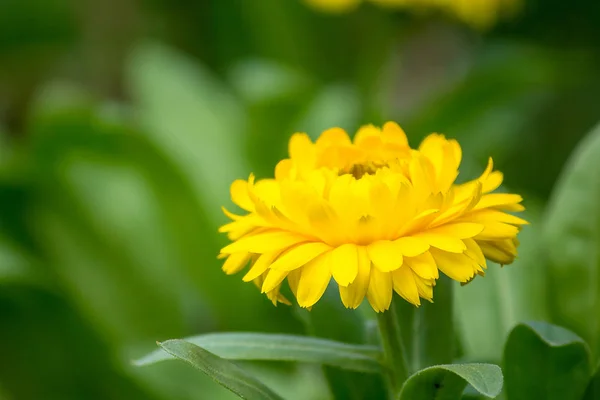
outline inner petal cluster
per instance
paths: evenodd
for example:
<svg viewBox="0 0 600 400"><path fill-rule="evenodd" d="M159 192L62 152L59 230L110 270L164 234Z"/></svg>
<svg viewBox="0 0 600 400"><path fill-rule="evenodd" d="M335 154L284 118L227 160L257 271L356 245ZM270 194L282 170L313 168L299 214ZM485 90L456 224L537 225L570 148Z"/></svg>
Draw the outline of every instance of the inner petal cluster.
<svg viewBox="0 0 600 400"><path fill-rule="evenodd" d="M502 173L493 170L492 160L479 178L461 185L454 185L462 155L458 142L437 134L429 135L417 149L411 149L404 133L396 123L388 122L381 128L367 126L360 129L352 141L344 130L334 128L323 132L315 144L304 134L296 134L290 139L289 157L276 166L274 179L235 181L231 187L232 200L247 213L239 216L225 211L231 221L219 230L227 233L232 242L221 250L220 258L226 258L222 269L231 275L250 265L243 281L252 281L274 302L290 303L280 292L282 283L286 281L301 307L311 307L320 299L332 278L336 281L343 304L349 308L357 308L366 297L376 312L388 309L394 291L412 304L419 305L422 298L432 302L434 286L440 271L459 282L468 282L477 275L484 275L487 259L503 264L510 264L516 256L517 234L526 221L508 212L523 211L520 195L491 193L502 183Z"/></svg>

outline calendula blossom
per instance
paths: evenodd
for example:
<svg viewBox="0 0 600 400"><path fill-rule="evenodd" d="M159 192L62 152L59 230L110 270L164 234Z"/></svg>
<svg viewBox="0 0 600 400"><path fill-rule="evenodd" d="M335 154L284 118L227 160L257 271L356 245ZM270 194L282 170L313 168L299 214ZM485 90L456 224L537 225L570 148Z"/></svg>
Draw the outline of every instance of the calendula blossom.
<svg viewBox="0 0 600 400"><path fill-rule="evenodd" d="M365 0L387 8L400 9L407 8L415 11L428 10L434 11L438 10L454 16L468 24L479 29L487 29L494 25L499 19L513 14L519 9L522 4L522 0ZM362 0L305 0L306 3L322 11L335 13L346 12L356 8Z"/></svg>
<svg viewBox="0 0 600 400"><path fill-rule="evenodd" d="M455 184L462 155L458 142L437 134L427 136L417 149L410 149L405 133L396 123L387 122L382 129L369 125L361 128L352 141L344 130L335 128L324 131L314 144L305 133L294 134L289 143L289 158L278 162L273 179L256 180L251 174L248 180L236 180L231 186L231 199L246 212L240 216L224 210L231 222L219 228L233 242L221 249L220 258L226 258L222 269L228 274L236 273L251 264L242 280L253 281L273 303L290 303L279 291L286 279L300 307L311 307L320 299L332 278L337 283L343 305L356 309L366 297L375 311L380 312L389 308L394 291L411 303L418 306L421 298L432 302L435 283L440 271L456 281L468 282L478 275L484 275L487 259L502 264L510 264L517 255L517 234L526 221L509 213L523 210L521 195L492 193L502 183L503 175L493 169L492 159L480 178L459 185Z"/></svg>

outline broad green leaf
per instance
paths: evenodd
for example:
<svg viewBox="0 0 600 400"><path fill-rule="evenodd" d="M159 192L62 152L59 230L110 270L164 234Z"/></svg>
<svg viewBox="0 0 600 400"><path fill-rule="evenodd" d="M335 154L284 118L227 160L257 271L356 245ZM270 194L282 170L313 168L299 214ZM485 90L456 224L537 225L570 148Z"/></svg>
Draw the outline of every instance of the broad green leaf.
<svg viewBox="0 0 600 400"><path fill-rule="evenodd" d="M581 335L589 344L594 355L598 355L600 343L600 318L594 317L600 315L600 176L600 126L597 126L580 144L565 168L553 194L548 210L543 232L544 247L550 285L551 299L550 311L553 322L566 327Z"/></svg>
<svg viewBox="0 0 600 400"><path fill-rule="evenodd" d="M600 364L599 362L596 368L596 371L588 385L583 400L595 400L600 398Z"/></svg>
<svg viewBox="0 0 600 400"><path fill-rule="evenodd" d="M376 373L381 371L380 361L380 352L377 347L360 345L354 345L318 338L289 335L253 333L218 333L191 337L182 340L203 348L225 359L240 360L261 360L284 361L317 363L335 366L346 369L364 372ZM170 359L171 357L160 349L135 362L139 365L146 365Z"/></svg>
<svg viewBox="0 0 600 400"><path fill-rule="evenodd" d="M564 328L541 322L530 322L517 325L510 334L504 352L504 370L506 377L506 390L509 400L527 400L534 399L557 400L580 400L585 390L591 375L591 367L588 346L581 338Z"/></svg>
<svg viewBox="0 0 600 400"><path fill-rule="evenodd" d="M460 399L465 388L469 385L478 392L487 397L494 398L500 393L503 383L502 371L498 366L490 364L453 364L451 365L439 365L426 368L412 375L405 383L400 394L400 400L455 400Z"/></svg>
<svg viewBox="0 0 600 400"><path fill-rule="evenodd" d="M181 340L170 340L165 342L159 343L162 349L171 355L186 362L205 373L218 383L235 393L241 398L251 400L276 400L283 399L266 386L233 363L215 355L208 351L188 342Z"/></svg>

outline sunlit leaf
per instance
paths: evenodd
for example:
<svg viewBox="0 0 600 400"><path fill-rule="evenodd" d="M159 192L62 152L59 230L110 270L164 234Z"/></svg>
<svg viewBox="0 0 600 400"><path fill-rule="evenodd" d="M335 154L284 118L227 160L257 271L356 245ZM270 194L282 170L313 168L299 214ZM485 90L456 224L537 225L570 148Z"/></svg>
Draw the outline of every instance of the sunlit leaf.
<svg viewBox="0 0 600 400"><path fill-rule="evenodd" d="M496 397L501 391L503 383L502 371L498 366L489 364L455 364L451 365L439 365L426 368L412 375L405 383L400 394L400 400L449 400L460 399L463 392L468 385L478 392L487 397L492 398Z"/></svg>
<svg viewBox="0 0 600 400"><path fill-rule="evenodd" d="M331 365L346 369L364 372L376 373L381 371L380 358L380 352L378 348L373 346L354 345L318 338L289 335L250 333L219 333L196 336L184 339L185 341L201 347L225 359L240 360L261 360L307 362ZM146 365L170 359L171 357L163 351L158 350L135 362L139 365Z"/></svg>

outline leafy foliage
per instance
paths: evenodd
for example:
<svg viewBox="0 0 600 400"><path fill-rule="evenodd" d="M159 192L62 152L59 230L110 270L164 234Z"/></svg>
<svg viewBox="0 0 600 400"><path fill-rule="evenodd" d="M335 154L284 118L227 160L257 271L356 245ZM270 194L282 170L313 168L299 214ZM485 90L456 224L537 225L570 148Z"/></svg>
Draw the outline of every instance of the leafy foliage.
<svg viewBox="0 0 600 400"><path fill-rule="evenodd" d="M522 351L537 359L560 361L563 366L527 369L545 382L556 375L575 382L573 395L596 397L598 374L590 381L589 365L597 365L600 343L598 260L599 233L598 128L582 140L598 121L600 11L597 2L586 0L565 6L562 1L527 0L521 14L486 33L474 32L440 15L390 11L366 4L347 16L319 15L295 0L266 0L261 2L124 0L77 2L69 0L4 0L0 2L0 327L0 399L193 399L199 397L227 400L236 396L187 367L173 362L134 369L129 361L151 351L155 340L233 330L310 336L348 343L343 349L378 345L369 312L343 310L334 287L324 302L310 312L271 305L250 286L222 274L215 256L224 239L215 232L223 220L218 207L229 204L227 183L254 170L259 177L271 176L275 162L285 154L287 138L296 130L316 131L336 124L353 131L358 124L399 120L414 145L432 129L460 139L465 151L461 176L476 177L491 154L511 191L524 193L531 225L522 232L519 260L501 269L491 264L487 275L453 291L453 315L440 285L436 303L400 312L413 372L434 364L449 364L458 358L466 362L500 362L505 339L506 400L519 399L520 391L543 390L514 377L515 347L531 344ZM291 399L384 398L380 375L310 365L252 362L238 363L282 397ZM540 326L518 324L528 319L547 320L573 330L592 349L589 363L584 361L581 340L556 344ZM468 381L463 372L436 367L414 376L413 390L438 378L456 382L454 397ZM467 387L465 397L493 393L484 391ZM448 329L454 317L454 335L437 335Z"/></svg>
<svg viewBox="0 0 600 400"><path fill-rule="evenodd" d="M400 395L400 400L405 400L412 399L417 400L442 399L447 400L460 398L466 386L470 384L472 388L486 397L493 398L499 394L502 388L503 381L502 372L498 366L486 364L456 364L452 365L441 365L425 368L409 378L405 384Z"/></svg>
<svg viewBox="0 0 600 400"><path fill-rule="evenodd" d="M581 399L590 379L592 373L588 346L580 337L563 328L540 322L533 322L517 325L511 333L506 344L504 359L504 365L506 377L506 391L509 399L529 399L534 398L557 399Z"/></svg>
<svg viewBox="0 0 600 400"><path fill-rule="evenodd" d="M209 334L187 338L183 340L213 353L224 359L239 360L262 360L308 362L330 365L349 370L372 373L381 373L381 356L379 348L373 346L353 345L322 339L299 336L250 333L222 333L220 334ZM171 358L162 351L156 351L135 362L139 365L148 365Z"/></svg>
<svg viewBox="0 0 600 400"><path fill-rule="evenodd" d="M217 382L233 392L243 399L254 400L281 400L282 398L276 394L270 389L249 375L234 364L219 357L199 347L187 342L180 340L171 340L158 344L168 353L188 363L204 372Z"/></svg>

